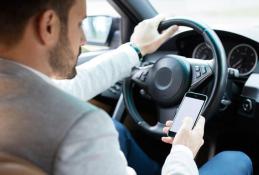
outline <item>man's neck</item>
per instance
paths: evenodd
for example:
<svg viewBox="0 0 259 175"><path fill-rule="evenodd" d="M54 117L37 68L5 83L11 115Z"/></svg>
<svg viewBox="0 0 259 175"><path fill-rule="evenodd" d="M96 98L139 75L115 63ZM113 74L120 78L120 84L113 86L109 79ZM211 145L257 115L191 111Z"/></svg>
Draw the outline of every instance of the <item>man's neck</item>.
<svg viewBox="0 0 259 175"><path fill-rule="evenodd" d="M47 60L46 57L42 57L42 54L39 54L32 49L30 50L26 48L22 48L16 47L9 48L1 47L1 44L0 46L0 58L13 61L31 68L36 70L48 76L52 75L52 70L51 70Z"/></svg>

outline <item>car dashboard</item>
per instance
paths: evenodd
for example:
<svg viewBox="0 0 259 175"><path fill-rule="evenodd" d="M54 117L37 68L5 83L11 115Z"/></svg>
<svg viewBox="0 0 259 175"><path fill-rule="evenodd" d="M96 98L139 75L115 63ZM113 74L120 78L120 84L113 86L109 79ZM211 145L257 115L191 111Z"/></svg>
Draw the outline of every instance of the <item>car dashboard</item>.
<svg viewBox="0 0 259 175"><path fill-rule="evenodd" d="M252 73L258 73L259 71L258 59L259 47L259 43L251 39L231 32L221 31L216 31L217 34L222 42L224 48L226 53L228 67L236 69L239 71L239 78L245 79ZM173 39L174 44L176 50L178 54L189 58L206 59L213 59L213 53L209 46L203 40L202 36L193 31L189 31L180 34Z"/></svg>
<svg viewBox="0 0 259 175"><path fill-rule="evenodd" d="M258 60L259 50L259 27L256 31L249 34L249 32L241 33L243 32L237 32L222 30L215 30L215 31L222 43L225 50L227 66L233 70L238 71L238 76L233 77L229 76L228 84L230 88L226 89L225 95L229 99L222 99L224 103L224 101L234 102L231 96L239 97L238 106L238 112L245 116L254 117L257 107L257 101L256 97L258 96L259 92L259 85L254 85L258 90L258 94L256 89L256 93L251 94L251 90L248 90L250 95L252 96L243 96L242 92L248 89L246 85L250 76L259 74L259 64ZM165 55L168 54L174 54L183 56L187 58L191 58L209 60L214 58L213 53L209 45L205 43L203 37L195 31L191 30L180 32L174 36L166 43L162 47L157 53L147 56L145 60L142 64L142 66L146 66L154 63Z"/></svg>
<svg viewBox="0 0 259 175"><path fill-rule="evenodd" d="M234 81L241 83L240 89L244 85L249 76L254 73L259 73L259 64L258 60L259 52L259 27L257 28L252 28L252 30L238 30L237 28L233 29L224 29L226 28L215 29L215 31L221 40L226 53L227 63L229 68L233 68L239 71L239 76L234 79ZM187 58L206 59L213 59L213 54L209 46L205 44L203 37L196 32L192 30L188 30L186 31L180 32L174 36L167 42L156 52L153 54L146 56L141 66L146 66L154 63L165 55L170 54L175 54L187 57ZM118 82L117 84L112 87L108 90L101 94L102 97L118 100L120 95L122 83Z"/></svg>

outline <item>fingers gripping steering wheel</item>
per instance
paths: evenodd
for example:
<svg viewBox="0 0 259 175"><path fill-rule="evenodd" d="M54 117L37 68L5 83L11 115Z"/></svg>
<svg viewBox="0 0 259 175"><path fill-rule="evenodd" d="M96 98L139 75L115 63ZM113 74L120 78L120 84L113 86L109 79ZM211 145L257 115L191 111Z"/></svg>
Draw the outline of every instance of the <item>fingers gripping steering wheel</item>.
<svg viewBox="0 0 259 175"><path fill-rule="evenodd" d="M202 35L205 41L210 47L214 54L214 58L211 60L201 60L175 55L167 55L160 59L152 66L141 67L134 70L132 76L124 81L123 88L124 101L127 109L130 115L143 131L152 136L159 137L163 136L162 128L167 120L172 119L172 113L175 113L178 104L186 92L196 88L208 78L212 76L214 77L213 82L213 86L202 114L206 119L210 118L217 109L226 87L227 77L227 67L225 51L220 40L215 32L207 26L190 19L178 18L174 18L161 23L159 27L159 31L162 31L171 26L174 25L190 27L197 32ZM158 121L155 126L150 126L137 111L133 98L133 85L143 88L151 97L159 109Z"/></svg>

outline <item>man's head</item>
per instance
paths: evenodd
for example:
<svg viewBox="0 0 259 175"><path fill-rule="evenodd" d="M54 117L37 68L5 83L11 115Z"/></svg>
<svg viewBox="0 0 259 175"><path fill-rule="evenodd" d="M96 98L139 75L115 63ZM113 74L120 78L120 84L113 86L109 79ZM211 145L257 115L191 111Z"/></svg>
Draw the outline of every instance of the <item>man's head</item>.
<svg viewBox="0 0 259 175"><path fill-rule="evenodd" d="M86 17L86 7L85 0L7 0L0 1L0 57L13 60L29 66L38 70L50 76L58 78L72 78L76 73L75 68L77 57L79 54L80 45L84 39L83 32L81 28L81 21Z"/></svg>

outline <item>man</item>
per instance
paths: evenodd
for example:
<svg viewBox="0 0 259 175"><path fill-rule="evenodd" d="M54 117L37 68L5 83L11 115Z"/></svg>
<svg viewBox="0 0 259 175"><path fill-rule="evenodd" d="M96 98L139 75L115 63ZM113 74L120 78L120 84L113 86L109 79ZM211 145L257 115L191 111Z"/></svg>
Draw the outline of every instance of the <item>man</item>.
<svg viewBox="0 0 259 175"><path fill-rule="evenodd" d="M48 77L59 79L72 78L76 75L75 65L80 44L84 39L81 27L81 21L86 17L85 0L42 0L34 1L26 0L22 2L9 0L0 2L0 58L0 107L1 119L0 136L0 150L21 157L34 163L49 174L108 174L113 175L134 174L134 170L129 168L125 159L120 150L116 132L108 115L91 105L78 100L56 88ZM186 119L180 131L176 136L170 153L163 167L162 174L199 174L193 158L203 143L203 136L204 118L201 119L193 130L190 129L190 120ZM151 38L149 44L137 45L144 54L151 53L175 31L171 28L160 35L159 40Z"/></svg>
<svg viewBox="0 0 259 175"><path fill-rule="evenodd" d="M1 82L0 94L1 98L0 109L1 114L0 143L1 151L10 153L33 162L49 174L103 174L122 175L134 171L128 168L126 160L120 151L116 132L108 115L89 104L84 103L72 97L53 86L48 77L60 79L73 78L76 74L75 66L80 44L84 39L81 22L86 17L85 0L45 0L31 1L27 0L20 4L16 1L4 1L0 6L0 19L1 23L0 34L0 53L1 60L0 64ZM173 148L165 167L172 166L183 162L176 158L182 156L189 160L191 165L184 164L196 175L197 171L191 151L180 143L180 142ZM155 40L158 44L154 46L152 42L147 45L139 46L143 54L152 52L165 40L175 31L171 28L164 33L159 41ZM204 120L201 121L194 137L198 142L197 147L201 147ZM172 156L177 157L172 160ZM175 172L180 171L175 168ZM182 152L178 150L187 150Z"/></svg>

